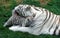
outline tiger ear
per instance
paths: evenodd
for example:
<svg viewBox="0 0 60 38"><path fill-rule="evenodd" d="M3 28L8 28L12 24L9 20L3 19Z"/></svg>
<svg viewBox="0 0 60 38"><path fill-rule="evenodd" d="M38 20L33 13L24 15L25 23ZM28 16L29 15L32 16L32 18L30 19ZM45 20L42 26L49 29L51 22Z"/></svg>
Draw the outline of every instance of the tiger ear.
<svg viewBox="0 0 60 38"><path fill-rule="evenodd" d="M32 7L35 7L33 4Z"/></svg>

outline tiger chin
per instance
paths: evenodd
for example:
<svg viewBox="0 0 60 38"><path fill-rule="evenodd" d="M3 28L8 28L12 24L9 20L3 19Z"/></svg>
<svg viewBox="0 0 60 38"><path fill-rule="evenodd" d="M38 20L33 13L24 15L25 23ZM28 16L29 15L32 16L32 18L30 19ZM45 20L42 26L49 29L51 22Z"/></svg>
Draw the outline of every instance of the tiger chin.
<svg viewBox="0 0 60 38"><path fill-rule="evenodd" d="M21 4L17 6L13 9L12 14L12 15L4 25L4 27L9 27L9 30L15 31L28 32L28 33L36 35L45 34L55 35L59 35L60 33L60 16L58 15L53 14L53 13L46 9L40 7L36 7L32 5L29 5Z"/></svg>

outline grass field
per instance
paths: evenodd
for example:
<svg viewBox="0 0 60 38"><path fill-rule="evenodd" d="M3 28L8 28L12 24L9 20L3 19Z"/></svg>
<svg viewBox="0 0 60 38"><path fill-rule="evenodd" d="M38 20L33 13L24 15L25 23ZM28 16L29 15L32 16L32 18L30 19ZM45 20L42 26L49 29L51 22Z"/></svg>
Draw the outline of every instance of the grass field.
<svg viewBox="0 0 60 38"><path fill-rule="evenodd" d="M25 0L27 1L23 0L23 2L20 0L0 0L0 38L60 38L60 36L52 35L41 35L37 36L29 34L30 33L17 32L10 31L8 28L3 27L4 24L8 19L11 15L12 9L16 6L21 2L23 3L21 4L29 4L41 7L45 8L51 11L56 14L59 14L60 16L60 0L50 0L52 1L47 4L48 5L43 6L45 5L41 6L39 2L39 1Z"/></svg>

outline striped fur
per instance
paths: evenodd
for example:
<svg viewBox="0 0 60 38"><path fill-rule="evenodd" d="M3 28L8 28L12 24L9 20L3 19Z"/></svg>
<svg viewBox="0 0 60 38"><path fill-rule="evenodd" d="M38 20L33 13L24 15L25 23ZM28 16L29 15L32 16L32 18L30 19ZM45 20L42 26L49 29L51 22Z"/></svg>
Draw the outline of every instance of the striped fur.
<svg viewBox="0 0 60 38"><path fill-rule="evenodd" d="M59 35L60 33L60 16L58 15L56 15L46 9L42 8L29 5L20 5L16 6L12 13L11 19L10 17L9 19L4 25L5 27L11 25L13 26L9 27L10 30L14 31L18 31L27 32L31 34L37 35L44 34L57 35Z"/></svg>

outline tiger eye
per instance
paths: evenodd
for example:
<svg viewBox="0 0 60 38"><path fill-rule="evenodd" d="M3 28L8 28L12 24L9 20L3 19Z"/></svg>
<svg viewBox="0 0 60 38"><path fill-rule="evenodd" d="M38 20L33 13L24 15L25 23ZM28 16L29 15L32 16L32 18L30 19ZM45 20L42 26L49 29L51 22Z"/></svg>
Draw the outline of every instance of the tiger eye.
<svg viewBox="0 0 60 38"><path fill-rule="evenodd" d="M26 9L27 10L25 11L30 10L31 7L29 5Z"/></svg>

